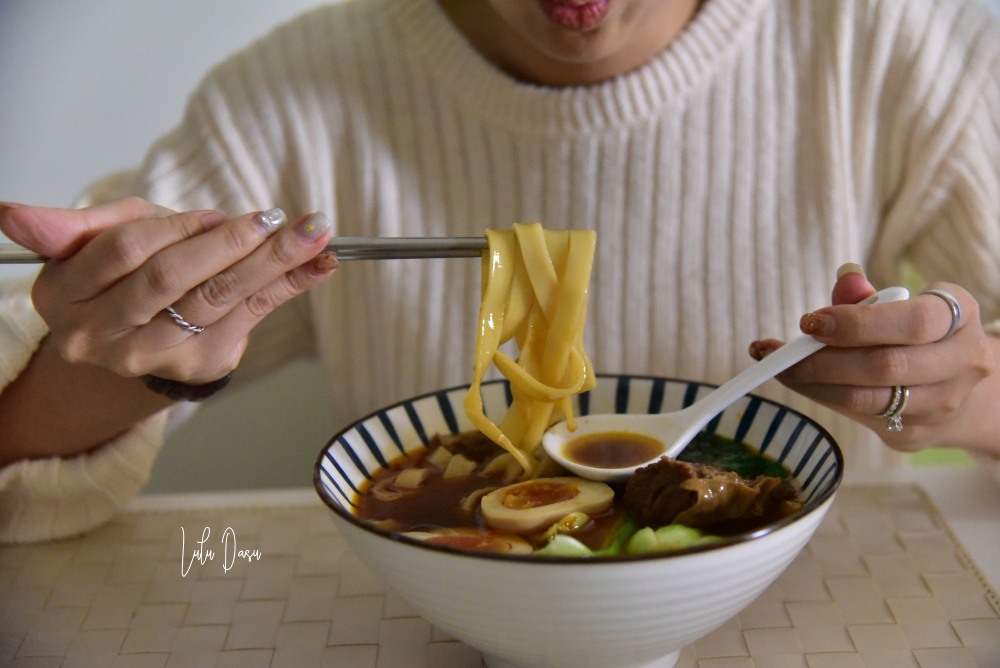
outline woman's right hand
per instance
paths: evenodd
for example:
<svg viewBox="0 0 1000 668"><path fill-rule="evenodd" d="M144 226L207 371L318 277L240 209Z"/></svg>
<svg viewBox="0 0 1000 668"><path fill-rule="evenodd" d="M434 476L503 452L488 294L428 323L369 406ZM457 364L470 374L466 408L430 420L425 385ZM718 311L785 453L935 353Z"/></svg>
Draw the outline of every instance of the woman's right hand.
<svg viewBox="0 0 1000 668"><path fill-rule="evenodd" d="M208 383L236 369L253 327L282 303L318 284L336 269L336 258L323 250L330 236L330 221L324 214L313 214L289 226L280 210L252 213L230 219L215 211L173 212L135 197L78 210L12 205L0 206L0 229L14 241L50 259L39 273L31 293L36 309L50 327L50 341L67 362L94 365L128 378L150 374L190 384ZM183 327L166 312L169 306L187 322L205 327L199 334Z"/></svg>

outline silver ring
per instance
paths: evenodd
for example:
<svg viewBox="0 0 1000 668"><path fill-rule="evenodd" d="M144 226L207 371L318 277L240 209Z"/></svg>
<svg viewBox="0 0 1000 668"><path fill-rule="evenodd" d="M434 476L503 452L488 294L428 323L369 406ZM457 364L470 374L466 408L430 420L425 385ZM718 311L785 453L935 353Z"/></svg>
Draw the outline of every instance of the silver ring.
<svg viewBox="0 0 1000 668"><path fill-rule="evenodd" d="M911 390L907 387L898 385L892 388L892 396L889 404L885 411L884 411L877 416L886 420L886 429L891 432L898 432L903 430L902 414L907 405Z"/></svg>
<svg viewBox="0 0 1000 668"><path fill-rule="evenodd" d="M204 326L195 325L187 321L170 306L164 308L164 310L178 326L185 330L195 334L201 333L205 330Z"/></svg>
<svg viewBox="0 0 1000 668"><path fill-rule="evenodd" d="M960 305L955 297L950 293L944 290L938 289L930 289L920 292L921 295L925 294L937 296L946 302L951 312L951 322L948 331L937 341L939 342L949 338L957 329L960 323L961 313Z"/></svg>

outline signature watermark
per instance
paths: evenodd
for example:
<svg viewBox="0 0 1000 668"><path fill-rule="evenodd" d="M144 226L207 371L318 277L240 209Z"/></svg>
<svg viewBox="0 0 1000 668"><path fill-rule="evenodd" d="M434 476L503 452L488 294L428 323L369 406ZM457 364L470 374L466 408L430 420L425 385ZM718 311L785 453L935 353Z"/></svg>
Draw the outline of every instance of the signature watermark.
<svg viewBox="0 0 1000 668"><path fill-rule="evenodd" d="M183 525L181 531L181 577L186 577L195 562L203 566L209 562L214 562L217 555L216 549L220 550L218 554L222 559L221 564L224 573L228 573L235 565L238 559L249 562L259 561L262 555L260 549L238 549L235 530L230 527L226 527L217 543L211 543L217 547L213 549L208 546L211 538L211 530L209 526L204 527L200 539L196 541L196 546L188 553L186 545L186 534Z"/></svg>

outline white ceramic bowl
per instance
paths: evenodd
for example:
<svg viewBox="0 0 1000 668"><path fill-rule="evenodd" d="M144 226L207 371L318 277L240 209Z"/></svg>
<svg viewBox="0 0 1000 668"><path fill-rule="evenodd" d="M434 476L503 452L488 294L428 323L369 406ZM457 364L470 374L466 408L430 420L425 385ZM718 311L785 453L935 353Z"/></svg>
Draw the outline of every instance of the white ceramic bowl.
<svg viewBox="0 0 1000 668"><path fill-rule="evenodd" d="M801 512L757 531L706 546L658 555L596 559L540 558L467 553L375 530L352 515L353 498L362 483L388 462L409 451L423 447L434 433L455 433L472 428L461 407L466 388L458 387L418 397L376 412L336 435L318 457L314 471L314 483L346 541L365 563L429 622L483 653L490 668L533 666L592 668L673 666L682 648L715 629L742 610L780 575L810 538L832 502L842 476L843 460L838 446L823 428L797 411L755 396L746 397L728 409L706 429L746 442L789 466L808 500ZM664 378L604 375L594 390L578 398L577 414L612 412L655 412L681 409L713 386ZM505 382L484 384L483 394L488 416L502 416L510 397Z"/></svg>

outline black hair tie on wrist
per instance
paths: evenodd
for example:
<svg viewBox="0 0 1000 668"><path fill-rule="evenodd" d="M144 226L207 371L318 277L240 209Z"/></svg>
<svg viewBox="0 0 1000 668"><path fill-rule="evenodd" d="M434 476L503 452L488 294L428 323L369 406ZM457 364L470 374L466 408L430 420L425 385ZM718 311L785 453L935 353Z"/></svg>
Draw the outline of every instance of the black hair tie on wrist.
<svg viewBox="0 0 1000 668"><path fill-rule="evenodd" d="M141 378L147 388L156 393L165 396L174 401L191 401L195 402L204 400L226 387L232 379L233 374L229 373L218 379L205 384L193 385L152 375L146 375Z"/></svg>

